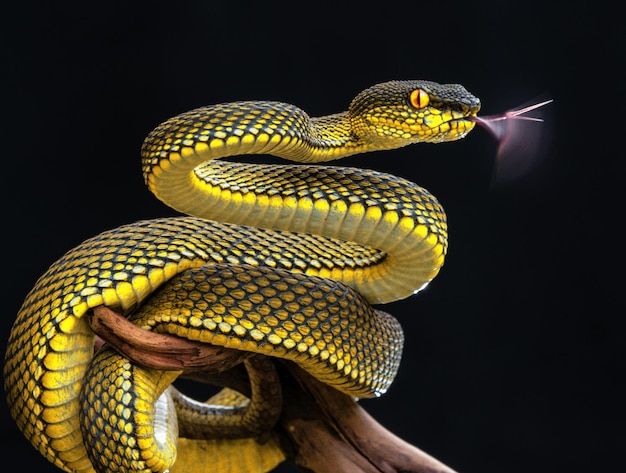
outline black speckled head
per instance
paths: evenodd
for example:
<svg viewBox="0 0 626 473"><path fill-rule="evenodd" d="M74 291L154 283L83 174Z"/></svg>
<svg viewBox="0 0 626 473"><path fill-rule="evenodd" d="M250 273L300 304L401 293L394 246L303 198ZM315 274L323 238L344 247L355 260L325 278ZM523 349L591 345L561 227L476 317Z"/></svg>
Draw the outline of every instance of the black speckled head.
<svg viewBox="0 0 626 473"><path fill-rule="evenodd" d="M352 102L349 109L353 132L362 140L375 142L392 138L410 143L421 142L442 142L460 139L473 129L475 122L469 118L476 116L480 108L480 100L471 94L460 84L439 84L431 81L415 80L413 81L392 81L375 85L358 94Z"/></svg>

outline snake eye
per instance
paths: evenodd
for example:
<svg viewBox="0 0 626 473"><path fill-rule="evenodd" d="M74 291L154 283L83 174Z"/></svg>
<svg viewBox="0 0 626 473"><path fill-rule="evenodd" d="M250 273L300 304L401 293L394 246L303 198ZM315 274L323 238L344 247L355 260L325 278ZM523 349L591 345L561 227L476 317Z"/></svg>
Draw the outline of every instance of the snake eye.
<svg viewBox="0 0 626 473"><path fill-rule="evenodd" d="M429 103L430 98L428 94L424 90L420 89L416 89L411 92L410 97L410 103L414 108L419 109L426 107Z"/></svg>

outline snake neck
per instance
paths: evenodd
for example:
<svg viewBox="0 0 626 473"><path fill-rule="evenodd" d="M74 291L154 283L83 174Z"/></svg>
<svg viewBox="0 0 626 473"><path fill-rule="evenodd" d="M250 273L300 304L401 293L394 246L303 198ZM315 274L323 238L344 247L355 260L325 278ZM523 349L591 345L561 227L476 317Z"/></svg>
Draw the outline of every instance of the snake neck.
<svg viewBox="0 0 626 473"><path fill-rule="evenodd" d="M368 132L368 128L363 122L346 111L340 113L319 117L310 118L308 139L310 147L302 154L295 153L285 158L296 161L305 162L324 162L334 160L361 153L399 148L408 144L406 141L395 140L389 137L380 139Z"/></svg>
<svg viewBox="0 0 626 473"><path fill-rule="evenodd" d="M308 129L307 140L309 145L306 149L307 152L299 156L295 154L290 159L299 161L304 160L312 162L314 161L319 162L337 159L364 151L364 144L352 131L348 111L335 114L310 119Z"/></svg>

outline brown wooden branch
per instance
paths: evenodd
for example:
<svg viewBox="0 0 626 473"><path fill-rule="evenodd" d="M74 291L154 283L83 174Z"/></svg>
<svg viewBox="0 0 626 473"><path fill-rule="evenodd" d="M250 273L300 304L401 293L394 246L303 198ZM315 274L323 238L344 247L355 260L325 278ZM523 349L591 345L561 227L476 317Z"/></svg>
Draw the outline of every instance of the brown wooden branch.
<svg viewBox="0 0 626 473"><path fill-rule="evenodd" d="M280 419L270 434L275 438L289 460L305 470L320 473L400 473L455 473L450 468L426 453L396 436L378 423L352 398L320 382L291 362L281 361L278 366L284 401ZM92 327L96 333L120 352L135 362L154 368L183 370L194 380L235 388L248 396L250 393L245 371L236 365L248 355L237 351L186 340L172 336L156 334L139 328L117 313L103 307L94 310L91 319Z"/></svg>
<svg viewBox="0 0 626 473"><path fill-rule="evenodd" d="M291 444L293 449L292 460L296 465L318 472L375 473L373 472L454 473L453 470L426 453L396 436L381 425L373 418L352 398L320 382L290 362L286 367L298 386L284 393L286 401L280 424L284 430L282 434ZM285 381L282 389L287 388Z"/></svg>
<svg viewBox="0 0 626 473"><path fill-rule="evenodd" d="M250 353L214 346L169 335L158 334L141 328L135 325L123 316L104 306L99 306L92 311L89 320L92 330L102 339L111 345L117 351L138 364L155 369L192 372L220 373L238 364L251 355Z"/></svg>

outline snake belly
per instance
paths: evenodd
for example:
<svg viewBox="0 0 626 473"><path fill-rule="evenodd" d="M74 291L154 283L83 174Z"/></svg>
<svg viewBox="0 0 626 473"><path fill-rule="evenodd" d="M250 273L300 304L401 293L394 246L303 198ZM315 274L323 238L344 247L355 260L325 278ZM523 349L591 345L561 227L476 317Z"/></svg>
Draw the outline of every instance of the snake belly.
<svg viewBox="0 0 626 473"><path fill-rule="evenodd" d="M443 142L463 138L472 128L481 103L460 85L442 85L427 81L392 81L371 87L357 95L346 112L313 119L294 105L261 101L239 102L199 108L168 120L151 132L142 146L143 174L149 189L167 205L189 216L140 221L101 233L66 253L43 274L26 297L10 333L4 364L5 389L11 413L21 431L41 454L64 471L93 471L82 438L79 419L79 396L93 352L94 336L84 315L93 308L103 304L129 315L160 287L185 270L209 264L240 264L271 268L337 281L354 290L369 303L385 303L410 296L430 282L442 266L447 247L447 227L443 208L428 191L405 179L374 171L315 164L359 153L396 148L418 142ZM269 154L302 163L298 165L269 165L222 161L218 159L245 154ZM371 394L383 393L386 387L378 386Z"/></svg>

